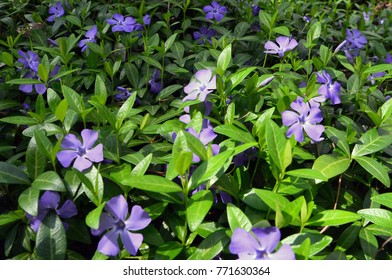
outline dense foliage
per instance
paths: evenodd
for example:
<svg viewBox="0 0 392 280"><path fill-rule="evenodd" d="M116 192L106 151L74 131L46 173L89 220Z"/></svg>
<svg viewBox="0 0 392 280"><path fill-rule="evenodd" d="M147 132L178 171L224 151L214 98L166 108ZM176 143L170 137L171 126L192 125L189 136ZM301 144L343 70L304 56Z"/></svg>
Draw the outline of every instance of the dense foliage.
<svg viewBox="0 0 392 280"><path fill-rule="evenodd" d="M390 2L339 0L279 1L275 0L173 1L3 0L0 5L0 258L5 259L345 259L392 259L392 199L390 175L392 171L392 120L391 79L392 11Z"/></svg>

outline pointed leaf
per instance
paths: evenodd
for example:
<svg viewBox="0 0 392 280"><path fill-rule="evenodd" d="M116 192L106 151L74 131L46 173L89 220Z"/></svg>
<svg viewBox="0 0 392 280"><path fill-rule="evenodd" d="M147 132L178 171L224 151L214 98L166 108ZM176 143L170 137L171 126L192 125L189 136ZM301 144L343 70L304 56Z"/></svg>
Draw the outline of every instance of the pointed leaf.
<svg viewBox="0 0 392 280"><path fill-rule="evenodd" d="M356 221L360 219L360 216L357 214L349 211L341 210L325 210L323 211L318 213L310 219L307 221L306 225L319 226L336 226Z"/></svg>
<svg viewBox="0 0 392 280"><path fill-rule="evenodd" d="M21 184L28 185L31 183L28 177L25 172L24 172L20 169L14 165L7 162L0 162L0 183L13 184Z"/></svg>
<svg viewBox="0 0 392 280"><path fill-rule="evenodd" d="M325 177L329 179L334 177L340 174L345 172L348 168L350 166L351 160L348 158L332 155L322 155L316 159L313 165L312 169L320 171Z"/></svg>
<svg viewBox="0 0 392 280"><path fill-rule="evenodd" d="M252 229L252 225L250 221L247 216L243 213L241 209L230 203L228 203L227 206L227 218L230 228L233 232L237 228L241 228L248 232Z"/></svg>
<svg viewBox="0 0 392 280"><path fill-rule="evenodd" d="M59 175L56 172L52 171L48 171L46 172L41 174L36 178L32 184L32 187L38 190L48 190L60 192L65 192L66 190L65 186Z"/></svg>
<svg viewBox="0 0 392 280"><path fill-rule="evenodd" d="M373 158L361 156L356 156L355 159L363 168L387 187L390 187L390 179L386 167Z"/></svg>
<svg viewBox="0 0 392 280"><path fill-rule="evenodd" d="M129 186L139 189L152 192L164 193L168 193L181 192L182 188L175 183L163 177L158 176L154 175L145 175L143 176L134 176L120 180L120 183Z"/></svg>
<svg viewBox="0 0 392 280"><path fill-rule="evenodd" d="M367 208L369 209L363 209L358 211L357 213L362 217L368 220L377 225L388 228L392 228L392 212L385 209L371 208Z"/></svg>
<svg viewBox="0 0 392 280"><path fill-rule="evenodd" d="M191 232L194 232L203 221L206 216L210 210L213 204L213 193L209 190L201 190L195 194L190 197L187 209L186 210L186 215L188 223L188 226Z"/></svg>

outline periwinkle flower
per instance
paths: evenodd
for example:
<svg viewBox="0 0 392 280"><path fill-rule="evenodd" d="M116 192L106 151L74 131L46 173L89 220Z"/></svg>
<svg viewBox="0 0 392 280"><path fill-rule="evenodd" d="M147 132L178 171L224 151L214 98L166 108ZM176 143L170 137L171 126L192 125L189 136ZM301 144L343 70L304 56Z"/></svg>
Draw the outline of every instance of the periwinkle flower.
<svg viewBox="0 0 392 280"><path fill-rule="evenodd" d="M129 90L123 87L117 86L116 88L119 93L118 93L114 95L114 99L119 102L125 101L130 97L132 93L128 91Z"/></svg>
<svg viewBox="0 0 392 280"><path fill-rule="evenodd" d="M271 41L267 41L263 47L267 50L263 51L268 54L277 54L280 56L278 57L283 57L285 52L292 50L298 45L298 43L295 39L291 39L288 37L284 36L280 36L276 38L276 43L277 41L278 45Z"/></svg>
<svg viewBox="0 0 392 280"><path fill-rule="evenodd" d="M106 211L101 214L99 224L99 228L91 230L92 234L97 236L105 232L98 244L98 251L103 254L109 256L115 256L119 254L120 250L118 242L118 238L120 238L127 251L132 255L136 255L143 241L143 234L133 232L143 229L152 221L147 212L142 209L139 205L135 205L132 207L130 215L128 217L128 204L124 196L119 195L112 198L106 203L104 210Z"/></svg>
<svg viewBox="0 0 392 280"><path fill-rule="evenodd" d="M66 168L70 166L73 161L74 161L73 167L81 172L91 167L93 162L99 162L103 161L103 145L99 144L93 148L92 147L98 138L98 132L90 129L84 129L81 133L83 143L73 134L67 134L62 141L61 146L64 150L57 152L57 159L61 162L62 166Z"/></svg>
<svg viewBox="0 0 392 280"><path fill-rule="evenodd" d="M143 24L147 26L148 25L151 23L151 18L149 14L147 14L143 16Z"/></svg>
<svg viewBox="0 0 392 280"><path fill-rule="evenodd" d="M368 78L366 79L371 82L372 85L374 85L376 81L377 78L380 78L385 76L387 74L384 72L379 72L371 74L370 74Z"/></svg>
<svg viewBox="0 0 392 280"><path fill-rule="evenodd" d="M88 48L87 42L94 43L96 42L95 38L97 34L97 26L95 25L87 31L85 37L87 38L81 40L78 45L82 52L86 51Z"/></svg>
<svg viewBox="0 0 392 280"><path fill-rule="evenodd" d="M205 13L205 17L208 19L212 20L214 19L219 22L220 21L223 19L227 12L227 8L225 6L221 6L220 4L215 1L214 0L211 4L204 7L203 10Z"/></svg>
<svg viewBox="0 0 392 280"><path fill-rule="evenodd" d="M384 61L385 63L392 64L392 57L390 53L387 53Z"/></svg>
<svg viewBox="0 0 392 280"><path fill-rule="evenodd" d="M216 75L212 76L212 71L208 69L203 69L196 72L193 78L188 85L184 87L184 91L187 95L182 101L184 102L188 100L194 100L198 99L203 102L204 102L207 96L211 92L216 89Z"/></svg>
<svg viewBox="0 0 392 280"><path fill-rule="evenodd" d="M47 90L47 86L43 83L39 83L37 84L23 84L19 86L19 90L25 93L31 93L35 88L35 91L39 94L44 94ZM24 76L24 78L28 78L35 79L39 81L41 81L39 76L37 72L29 71ZM53 70L49 73L49 77L53 77L55 75L59 72L60 66L56 65Z"/></svg>
<svg viewBox="0 0 392 280"><path fill-rule="evenodd" d="M310 22L311 18L310 16L305 15L304 17L303 15L303 20L307 22L308 24Z"/></svg>
<svg viewBox="0 0 392 280"><path fill-rule="evenodd" d="M337 82L332 82L332 79L330 75L324 70L320 73L316 73L317 77L317 81L322 84L319 89L318 93L323 96L327 99L330 99L333 105L342 103L341 102L340 97L340 84Z"/></svg>
<svg viewBox="0 0 392 280"><path fill-rule="evenodd" d="M31 51L27 51L27 53L23 52L22 50L18 50L18 53L21 57L17 60L21 63L27 68L37 73L38 71L39 62L39 58L37 54L35 52Z"/></svg>
<svg viewBox="0 0 392 280"><path fill-rule="evenodd" d="M236 228L233 233L229 247L230 253L238 255L238 259L251 260L295 260L295 255L290 245L284 244L276 251L275 251L279 243L281 236L280 230L276 227L269 227L265 228L253 228L251 232L248 232L241 228Z"/></svg>
<svg viewBox="0 0 392 280"><path fill-rule="evenodd" d="M354 48L353 47L361 49L359 48L362 48L367 42L367 41L366 37L362 35L360 31L356 29L350 30L351 29L347 29L346 32L346 40L349 45L350 48Z"/></svg>
<svg viewBox="0 0 392 280"><path fill-rule="evenodd" d="M161 73L159 69L155 69L151 78L148 82L148 83L150 87L150 92L154 94L158 94L161 90L163 85L160 75L161 75Z"/></svg>
<svg viewBox="0 0 392 280"><path fill-rule="evenodd" d="M45 191L41 197L38 202L38 216L33 216L26 212L26 216L30 221L30 225L34 232L37 232L40 226L47 215L51 210L55 211L57 215L61 218L69 218L77 214L77 209L74 203L70 200L66 200L63 205L59 208L60 202L60 196L57 192L49 191ZM65 223L63 223L65 228L69 226Z"/></svg>
<svg viewBox="0 0 392 280"><path fill-rule="evenodd" d="M48 12L51 16L46 20L49 22L53 22L55 19L56 18L63 16L65 12L63 6L62 7L61 2L56 2L56 4L50 7Z"/></svg>
<svg viewBox="0 0 392 280"><path fill-rule="evenodd" d="M199 45L200 44L206 44L206 42L212 43L211 39L215 34L214 30L208 28L204 26L201 26L198 31L194 31L193 33L193 37Z"/></svg>
<svg viewBox="0 0 392 280"><path fill-rule="evenodd" d="M258 16L259 13L261 9L258 5L252 5L251 8L253 17L254 16Z"/></svg>
<svg viewBox="0 0 392 280"><path fill-rule="evenodd" d="M289 138L294 134L296 141L300 142L304 141L304 129L307 134L313 141L318 142L322 140L321 135L325 129L323 125L316 124L323 120L322 113L320 109L316 106L309 107L309 103L303 102L303 98L297 96L297 99L291 103L290 107L295 111L287 110L282 113L282 121L284 125L289 127L285 135Z"/></svg>
<svg viewBox="0 0 392 280"><path fill-rule="evenodd" d="M369 22L370 21L370 17L371 13L369 10L369 12L365 12L365 11L362 13L363 17L363 18L365 22Z"/></svg>
<svg viewBox="0 0 392 280"><path fill-rule="evenodd" d="M111 18L106 21L112 26L112 32L125 32L129 33L135 30L136 20L132 17L124 17L123 15L119 14L114 14Z"/></svg>

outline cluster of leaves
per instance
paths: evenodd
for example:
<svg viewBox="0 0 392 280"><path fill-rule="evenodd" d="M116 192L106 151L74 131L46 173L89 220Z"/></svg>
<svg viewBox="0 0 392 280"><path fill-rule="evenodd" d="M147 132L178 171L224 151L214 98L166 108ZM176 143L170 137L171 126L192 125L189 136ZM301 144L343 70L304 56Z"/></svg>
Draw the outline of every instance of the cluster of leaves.
<svg viewBox="0 0 392 280"><path fill-rule="evenodd" d="M392 215L392 195L389 191L392 162L392 103L390 99L392 64L385 62L392 40L392 12L374 1L370 6L348 1L218 1L228 9L222 19L207 18L203 9L211 1L97 1L79 0L57 1L9 1L0 4L0 180L0 257L19 259L107 259L97 249L99 239L90 232L98 229L107 201L122 194L131 205L140 205L152 219L149 225L139 231L143 236L143 242L136 257L123 247L117 258L159 259L235 259L229 249L230 239L237 227L249 232L253 228L278 227L282 234L281 244L289 244L298 259L391 259ZM315 74L325 69L341 86L341 105L325 101L320 107L325 129L322 140L316 143L306 136L302 143L286 136L287 127L282 124L282 114L298 96L308 100L317 96L320 87ZM62 166L57 157L67 134L80 135L85 128L98 132L104 160L84 170ZM184 89L197 71L209 68L216 77L216 89L209 93L206 100L184 100ZM78 213L61 220L59 203L44 217L38 231L32 230L31 217L39 216L41 197L47 191L60 193L60 201L72 201ZM367 44L352 61L335 48L346 39L346 29L358 29L367 39ZM298 47L279 56L264 53L264 44L281 36L292 37L298 41ZM132 17L140 27L130 32L113 31L108 21L115 14ZM19 52L34 51L39 58L36 76L30 77ZM26 93L19 90L26 85L45 85L46 93ZM49 10L60 2L65 12L49 22ZM206 145L201 136L207 120L214 136ZM93 26L98 27L94 39L86 41L84 51L79 44ZM201 28L211 31L200 41ZM214 153L212 145L219 145L219 153ZM185 115L190 122L185 123L179 119ZM231 203L221 198L229 194Z"/></svg>

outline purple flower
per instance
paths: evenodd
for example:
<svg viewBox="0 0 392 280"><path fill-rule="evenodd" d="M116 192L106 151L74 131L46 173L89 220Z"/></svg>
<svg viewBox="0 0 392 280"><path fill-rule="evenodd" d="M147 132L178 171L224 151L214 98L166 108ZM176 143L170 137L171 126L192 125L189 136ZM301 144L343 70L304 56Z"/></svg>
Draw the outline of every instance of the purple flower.
<svg viewBox="0 0 392 280"><path fill-rule="evenodd" d="M325 129L323 125L318 125L315 123L321 122L323 119L321 110L315 106L310 107L308 103L303 102L303 98L297 96L297 99L291 103L290 107L296 112L291 111L287 110L282 113L282 121L285 126L290 126L285 135L289 138L294 134L296 141L300 142L304 141L304 136L303 129L311 139L316 142L321 141L323 138L320 137Z"/></svg>
<svg viewBox="0 0 392 280"><path fill-rule="evenodd" d="M211 4L204 7L203 10L205 12L205 16L206 18L211 20L214 19L218 21L218 22L221 21L226 14L227 12L227 8L224 6L219 5L216 1L213 1Z"/></svg>
<svg viewBox="0 0 392 280"><path fill-rule="evenodd" d="M49 9L49 12L48 12L51 16L46 20L49 22L53 22L55 19L56 18L63 16L65 12L63 6L62 8L61 2L57 2L54 6L53 4Z"/></svg>
<svg viewBox="0 0 392 280"><path fill-rule="evenodd" d="M38 56L35 52L31 51L27 51L27 53L26 53L19 49L18 54L22 57L17 60L21 63L27 68L37 73L38 72L39 60Z"/></svg>
<svg viewBox="0 0 392 280"><path fill-rule="evenodd" d="M252 5L251 10L252 8L252 15L254 16L258 16L259 12L261 9L258 5Z"/></svg>
<svg viewBox="0 0 392 280"><path fill-rule="evenodd" d="M99 228L90 230L93 235L99 235L104 232L105 232L98 244L98 251L104 255L115 256L119 254L120 250L118 242L119 236L122 242L122 243L131 255L136 255L143 241L143 235L139 233L134 233L133 231L142 230L152 221L147 212L137 205L133 206L130 214L128 217L128 204L124 196L120 195L110 199L106 204L105 207L106 212L103 212L100 217Z"/></svg>
<svg viewBox="0 0 392 280"><path fill-rule="evenodd" d="M150 92L154 94L158 94L161 90L163 85L162 81L160 78L160 74L161 74L160 70L156 69L155 69L151 78L148 82L148 83L150 86Z"/></svg>
<svg viewBox="0 0 392 280"><path fill-rule="evenodd" d="M123 87L117 86L116 88L120 93L114 95L114 99L119 102L127 100L131 95L132 93L127 90L127 89Z"/></svg>
<svg viewBox="0 0 392 280"><path fill-rule="evenodd" d="M143 24L145 25L149 25L151 22L151 18L149 14L145 14L147 15L143 16Z"/></svg>
<svg viewBox="0 0 392 280"><path fill-rule="evenodd" d="M378 72L376 73L368 75L370 76L366 79L370 81L372 85L374 85L376 81L377 78L380 78L385 76L387 74L384 72Z"/></svg>
<svg viewBox="0 0 392 280"><path fill-rule="evenodd" d="M391 64L392 62L392 57L390 53L387 53L386 56L385 61L384 59L385 63Z"/></svg>
<svg viewBox="0 0 392 280"><path fill-rule="evenodd" d="M281 57L283 57L285 52L289 51L295 48L298 44L296 40L285 36L281 36L277 38L276 37L276 41L279 45L279 46L275 44L275 43L271 41L267 41L263 47L267 50L263 51L268 54L277 54Z"/></svg>
<svg viewBox="0 0 392 280"><path fill-rule="evenodd" d="M327 99L330 99L333 105L342 103L341 102L340 97L340 84L337 82L332 83L332 80L330 75L324 70L320 73L316 73L317 77L317 81L322 84L319 89L318 93L323 96Z"/></svg>
<svg viewBox="0 0 392 280"><path fill-rule="evenodd" d="M309 23L311 19L312 18L306 15L304 17L303 15L303 20L307 22L308 23Z"/></svg>
<svg viewBox="0 0 392 280"><path fill-rule="evenodd" d="M112 26L112 32L125 32L129 33L135 30L136 20L132 17L128 17L124 18L124 16L120 14L114 14L111 18L106 21Z"/></svg>
<svg viewBox="0 0 392 280"><path fill-rule="evenodd" d="M195 73L194 77L188 85L184 87L184 91L187 95L182 101L184 102L188 100L194 100L198 99L203 102L206 98L209 93L216 89L216 75L212 76L212 71L208 69L202 69Z"/></svg>
<svg viewBox="0 0 392 280"><path fill-rule="evenodd" d="M276 252L274 252L278 245L280 240L281 234L279 229L275 227L270 227L266 228L253 228L251 233L248 232L241 228L236 228L233 233L229 247L230 253L238 255L239 259L254 260L295 260L295 255L290 245L286 244L282 245Z"/></svg>
<svg viewBox="0 0 392 280"><path fill-rule="evenodd" d="M193 37L199 45L200 44L204 44L208 41L211 45L212 42L211 39L215 34L214 30L208 28L204 26L203 26L199 28L199 31L194 31L193 33Z"/></svg>
<svg viewBox="0 0 392 280"><path fill-rule="evenodd" d="M82 53L83 52L88 48L87 42L94 43L96 42L95 38L97 33L97 26L95 25L87 31L85 37L87 38L82 40L81 40L78 45L81 49Z"/></svg>
<svg viewBox="0 0 392 280"><path fill-rule="evenodd" d="M57 159L59 160L63 167L69 167L74 159L76 159L72 166L81 172L92 166L92 162L99 162L103 161L103 145L99 143L96 147L92 148L93 144L97 141L98 137L98 132L90 129L84 129L81 133L83 144L80 141L74 134L67 134L62 141L61 146L64 150L57 153Z"/></svg>
<svg viewBox="0 0 392 280"><path fill-rule="evenodd" d="M30 93L33 91L33 87L38 94L43 94L46 92L47 88L47 86L43 83L39 83L41 84L23 84L19 86L19 90L25 93ZM35 79L39 81L40 81L40 78L37 72L29 71L24 77L24 78L28 78ZM49 73L49 77L51 77L55 75L59 72L60 66L58 65L56 65L53 70Z"/></svg>
<svg viewBox="0 0 392 280"><path fill-rule="evenodd" d="M50 191L45 191L41 197L38 202L38 216L33 216L26 212L26 216L30 221L30 225L34 232L37 232L39 228L46 216L50 210L54 210L60 218L69 218L77 214L77 209L74 203L70 200L66 200L63 205L59 208L60 199L60 195L56 192ZM69 226L65 223L63 223L65 228Z"/></svg>
<svg viewBox="0 0 392 280"><path fill-rule="evenodd" d="M349 45L350 48L362 48L367 42L367 41L366 37L362 35L360 31L356 29L350 30L351 29L347 29L346 32L346 40Z"/></svg>
<svg viewBox="0 0 392 280"><path fill-rule="evenodd" d="M369 22L370 20L370 15L371 15L370 11L368 12L363 12L363 18L365 22Z"/></svg>

